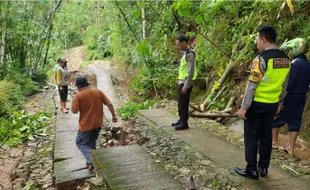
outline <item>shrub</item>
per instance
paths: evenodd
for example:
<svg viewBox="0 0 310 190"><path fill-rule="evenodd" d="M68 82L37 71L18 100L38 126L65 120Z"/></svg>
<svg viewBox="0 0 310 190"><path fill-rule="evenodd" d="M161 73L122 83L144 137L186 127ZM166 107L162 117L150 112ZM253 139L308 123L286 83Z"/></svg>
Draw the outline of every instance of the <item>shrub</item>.
<svg viewBox="0 0 310 190"><path fill-rule="evenodd" d="M117 109L117 112L122 116L120 117L124 120L127 120L135 116L137 111L142 109L146 109L150 107L152 104L151 102L147 101L143 102L145 103L139 104L133 102L129 102L124 105L121 107Z"/></svg>
<svg viewBox="0 0 310 190"><path fill-rule="evenodd" d="M23 93L20 86L21 85L15 84L6 80L2 80L4 81L0 81L0 117L8 115L8 113L17 107L20 107L24 99Z"/></svg>

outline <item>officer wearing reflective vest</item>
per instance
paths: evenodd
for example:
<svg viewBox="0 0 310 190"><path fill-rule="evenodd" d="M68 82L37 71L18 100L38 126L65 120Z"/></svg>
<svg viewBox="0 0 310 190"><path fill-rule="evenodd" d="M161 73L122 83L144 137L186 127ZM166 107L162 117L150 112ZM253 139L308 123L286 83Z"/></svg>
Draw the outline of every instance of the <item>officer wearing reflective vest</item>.
<svg viewBox="0 0 310 190"><path fill-rule="evenodd" d="M259 179L259 175L264 178L268 173L272 147L272 128L273 118L277 111L279 100L282 101L285 93L288 79L288 74L290 70L290 62L287 55L276 46L276 42L277 34L275 28L271 26L263 26L258 29L258 34L256 41L259 54L253 61L249 78L241 108L238 113L239 118L244 120L244 132L245 156L247 164L245 168L243 169L236 167L235 172L242 176L254 179ZM257 164L257 152L259 155L259 159Z"/></svg>
<svg viewBox="0 0 310 190"><path fill-rule="evenodd" d="M184 52L179 68L178 85L178 108L179 118L176 122L172 123L172 126L177 130L182 130L187 129L189 128L188 123L189 114L189 110L190 94L192 90L193 86L193 81L196 79L197 75L197 71L195 61L195 54L194 50L190 48L188 36L187 38L186 36L182 34L177 37L176 42L176 46L179 50Z"/></svg>

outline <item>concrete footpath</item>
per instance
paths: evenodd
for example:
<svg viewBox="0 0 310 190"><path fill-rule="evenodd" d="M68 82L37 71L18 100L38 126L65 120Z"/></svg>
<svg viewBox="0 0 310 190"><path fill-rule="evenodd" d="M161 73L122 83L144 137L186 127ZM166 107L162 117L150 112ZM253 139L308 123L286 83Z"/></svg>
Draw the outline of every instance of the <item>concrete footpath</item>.
<svg viewBox="0 0 310 190"><path fill-rule="evenodd" d="M190 130L176 131L172 126L171 128L171 123L177 120L179 118L170 112L164 109L149 109L147 110L140 110L139 113L143 116L168 132L173 134L176 137L182 140L189 145L226 169L232 172L234 176L234 167L244 167L246 164L244 157L244 150L237 147L228 142L221 138L217 137L205 129L196 126L190 121ZM242 179L245 185L250 186L255 189L289 190L293 189L304 190L310 189L310 183L302 178L302 176L293 175L283 170L279 167L271 164L268 177L258 180Z"/></svg>
<svg viewBox="0 0 310 190"><path fill-rule="evenodd" d="M56 136L54 152L54 170L55 182L57 189L62 189L67 190L74 189L78 183L82 183L86 179L95 176L95 173L90 173L86 167L85 159L79 150L76 146L75 141L78 129L78 124L79 114L73 114L70 110L68 114L62 113L60 109L58 109L56 119ZM116 93L114 89L109 72L103 68L94 68L87 71L97 75L97 88L103 91L109 98L113 104L116 109L120 104ZM112 117L110 112L106 106L104 106L104 113L107 120L111 122ZM72 97L68 96L69 102L67 102L67 108L71 108ZM54 101L58 104L60 100L59 96L56 96ZM113 123L114 126L118 126L122 125L122 120L117 123Z"/></svg>
<svg viewBox="0 0 310 190"><path fill-rule="evenodd" d="M158 189L173 190L181 190L185 189L170 174L162 168L160 164L156 163L149 153L140 146L138 145L132 145L130 146L122 146L103 149L96 150L92 151L92 159L94 162L95 168L99 168L99 174L104 177L110 189L125 190L154 190Z"/></svg>
<svg viewBox="0 0 310 190"><path fill-rule="evenodd" d="M63 113L60 109L58 109L56 119L56 136L54 152L54 172L56 188L61 190L64 189L74 189L73 183L74 184L82 183L85 179L94 176L94 173L90 173L86 167L85 160L83 156L79 150L76 146L75 141L78 129L78 120L79 114L73 114L70 110L68 114ZM67 107L71 109L71 105L72 97L67 98L71 101L67 103ZM55 102L58 103L59 101L58 95L55 99Z"/></svg>

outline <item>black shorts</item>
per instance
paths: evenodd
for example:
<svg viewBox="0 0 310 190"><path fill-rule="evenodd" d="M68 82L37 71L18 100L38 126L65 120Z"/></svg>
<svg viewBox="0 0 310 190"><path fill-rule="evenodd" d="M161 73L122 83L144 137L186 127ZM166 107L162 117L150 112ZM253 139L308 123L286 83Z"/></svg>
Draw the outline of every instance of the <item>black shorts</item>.
<svg viewBox="0 0 310 190"><path fill-rule="evenodd" d="M61 102L66 102L68 94L68 86L67 85L65 86L59 86L58 90L59 92Z"/></svg>

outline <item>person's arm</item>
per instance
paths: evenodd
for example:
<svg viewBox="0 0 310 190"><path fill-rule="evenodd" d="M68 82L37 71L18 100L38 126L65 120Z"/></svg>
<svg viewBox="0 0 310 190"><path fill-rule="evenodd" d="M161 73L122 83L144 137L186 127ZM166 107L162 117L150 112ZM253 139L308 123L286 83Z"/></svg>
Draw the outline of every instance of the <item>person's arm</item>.
<svg viewBox="0 0 310 190"><path fill-rule="evenodd" d="M103 104L105 104L108 108L112 115L112 120L113 122L117 122L118 118L117 118L115 110L113 104L111 102L103 92L101 92L102 100Z"/></svg>
<svg viewBox="0 0 310 190"><path fill-rule="evenodd" d="M79 109L79 100L77 94L73 99L72 103L71 108L72 113L78 113Z"/></svg>
<svg viewBox="0 0 310 190"><path fill-rule="evenodd" d="M57 71L55 71L54 74L55 83L57 84Z"/></svg>
<svg viewBox="0 0 310 190"><path fill-rule="evenodd" d="M240 119L246 119L245 115L247 111L251 105L259 82L261 81L266 69L266 64L263 58L261 57L256 57L253 61L248 83L245 92L244 97L242 103L241 108L239 111L238 115Z"/></svg>
<svg viewBox="0 0 310 190"><path fill-rule="evenodd" d="M285 85L281 87L286 87L286 89L283 88L282 90L285 90L285 92L291 92L293 89L293 85L296 84L297 80L298 72L298 64L296 61L293 65L292 63L291 66L289 74L286 79L285 83L283 84L287 84L287 88Z"/></svg>
<svg viewBox="0 0 310 190"><path fill-rule="evenodd" d="M284 102L283 101L286 96L288 92L287 88L288 90L288 84L290 76L288 75L287 75L285 80L283 84L282 85L282 91L279 98L280 102Z"/></svg>
<svg viewBox="0 0 310 190"><path fill-rule="evenodd" d="M186 93L185 91L186 94L187 90L188 89L191 87L192 83L192 79L194 74L195 66L195 57L193 53L189 53L186 55L186 59L188 64L188 74L185 80L183 88L185 88L186 90L185 89ZM183 92L183 89L182 90Z"/></svg>
<svg viewBox="0 0 310 190"><path fill-rule="evenodd" d="M245 92L241 107L242 110L248 110L252 103L256 90L256 89L258 85L259 84L251 81L248 81L248 82Z"/></svg>
<svg viewBox="0 0 310 190"><path fill-rule="evenodd" d="M113 122L117 122L118 119L117 118L115 110L113 105L110 101L109 103L105 104L108 108L112 115L112 120Z"/></svg>
<svg viewBox="0 0 310 190"><path fill-rule="evenodd" d="M61 82L62 72L60 68L57 70L57 75L56 82L57 80L57 85L61 85Z"/></svg>

